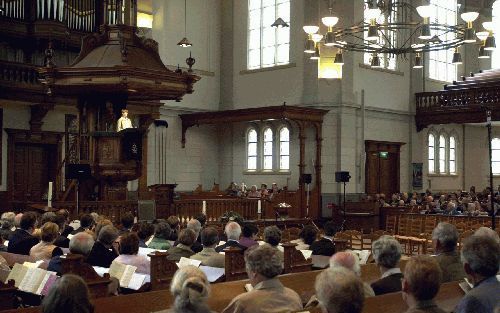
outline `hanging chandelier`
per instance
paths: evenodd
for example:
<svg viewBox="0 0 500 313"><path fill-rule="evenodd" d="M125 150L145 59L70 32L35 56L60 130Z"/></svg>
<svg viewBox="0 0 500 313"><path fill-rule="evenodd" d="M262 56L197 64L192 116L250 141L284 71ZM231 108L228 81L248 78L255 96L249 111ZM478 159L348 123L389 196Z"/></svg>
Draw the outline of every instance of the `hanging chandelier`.
<svg viewBox="0 0 500 313"><path fill-rule="evenodd" d="M405 56L412 53L415 57L414 68L419 68L423 67L422 57L425 52L454 49L453 64L461 64L462 60L459 47L465 44L477 44L479 48L479 58L489 58L489 51L496 48L492 22L483 22L484 31L476 33L473 24L478 17L480 13L465 10L460 16L465 23L450 25L433 22L437 18L433 14L435 10L429 3L416 7L412 6L409 2L401 0L365 0L365 16L364 20L354 25L343 28L335 27L340 18L334 15L334 0L328 0L329 14L321 19L322 23L327 27L324 35L318 33L321 28L317 25L307 25L303 27L307 35L304 52L311 55L310 59L319 60L321 56L321 46L333 46L337 47L334 63L343 65L343 51L357 51L371 54L371 67L380 67L380 55L385 54L396 56Z"/></svg>

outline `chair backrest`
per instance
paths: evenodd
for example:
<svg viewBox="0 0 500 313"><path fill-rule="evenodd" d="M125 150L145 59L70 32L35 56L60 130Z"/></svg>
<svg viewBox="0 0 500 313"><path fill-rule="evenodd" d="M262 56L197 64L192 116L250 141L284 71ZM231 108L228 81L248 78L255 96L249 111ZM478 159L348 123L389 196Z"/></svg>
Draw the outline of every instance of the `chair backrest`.
<svg viewBox="0 0 500 313"><path fill-rule="evenodd" d="M350 245L351 249L359 250L362 249L363 243L363 234L361 231L353 230L348 230L343 233L346 233L350 238Z"/></svg>
<svg viewBox="0 0 500 313"><path fill-rule="evenodd" d="M229 247L224 249L225 257L225 281L232 281L237 280L246 279L247 277L246 267L244 257L244 251L237 247Z"/></svg>
<svg viewBox="0 0 500 313"><path fill-rule="evenodd" d="M81 277L86 283L89 289L91 298L97 298L104 297L108 296L108 286L111 281L109 274L105 273L103 277L99 276L94 269L90 264L84 262L84 256L77 254L68 254L60 257L62 267L61 272L63 275L69 273L77 275Z"/></svg>
<svg viewBox="0 0 500 313"><path fill-rule="evenodd" d="M397 215L387 215L386 218L386 229L384 229L392 234L396 234L397 228Z"/></svg>
<svg viewBox="0 0 500 313"><path fill-rule="evenodd" d="M169 253L156 251L147 255L152 259L150 263L151 289L154 290L162 290L170 288L170 283L174 275L178 268L175 262L167 259Z"/></svg>
<svg viewBox="0 0 500 313"><path fill-rule="evenodd" d="M404 215L400 215L399 217L398 228L397 234L403 236L408 236L410 232L410 226L411 220L409 216Z"/></svg>
<svg viewBox="0 0 500 313"><path fill-rule="evenodd" d="M289 273L309 271L312 269L312 258L305 259L303 254L295 248L298 245L294 243L283 243L282 245L284 249L284 269L283 273Z"/></svg>
<svg viewBox="0 0 500 313"><path fill-rule="evenodd" d="M417 236L421 234L422 232L422 224L423 220L421 216L415 216L411 219L410 224L409 235L412 236Z"/></svg>
<svg viewBox="0 0 500 313"><path fill-rule="evenodd" d="M461 233L462 233L469 230L466 224L467 223L461 222L459 222L455 224L455 228L456 227L458 232Z"/></svg>
<svg viewBox="0 0 500 313"><path fill-rule="evenodd" d="M425 217L423 229L423 233L432 234L432 233L434 229L437 225L437 220L435 216L431 216L427 215Z"/></svg>

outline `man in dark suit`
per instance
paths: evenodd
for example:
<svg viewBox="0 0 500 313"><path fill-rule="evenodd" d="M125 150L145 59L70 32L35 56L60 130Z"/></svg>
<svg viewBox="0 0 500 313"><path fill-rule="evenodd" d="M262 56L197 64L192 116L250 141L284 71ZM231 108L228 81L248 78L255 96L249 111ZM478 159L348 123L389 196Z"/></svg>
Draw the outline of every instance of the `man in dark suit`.
<svg viewBox="0 0 500 313"><path fill-rule="evenodd" d="M314 255L332 256L335 252L335 245L333 241L333 237L334 237L336 232L336 228L332 220L324 224L324 229L325 235L321 239L316 241L311 244L310 249Z"/></svg>
<svg viewBox="0 0 500 313"><path fill-rule="evenodd" d="M14 231L9 238L8 252L18 254L29 255L30 249L39 242L38 238L34 237L32 234L36 226L36 214L33 212L27 212L22 215L20 223L20 228Z"/></svg>
<svg viewBox="0 0 500 313"><path fill-rule="evenodd" d="M62 216L64 218L65 224L65 225L62 231L61 230L61 235L64 237L66 237L74 231L74 229L73 227L69 225L70 221L69 218L69 214L68 210L64 209L61 209L56 212L56 213L58 216Z"/></svg>
<svg viewBox="0 0 500 313"><path fill-rule="evenodd" d="M94 221L93 217L89 214L83 214L80 219L80 227L72 232L71 233L72 235L76 235L77 233L82 232L86 230L91 230L94 225Z"/></svg>
<svg viewBox="0 0 500 313"><path fill-rule="evenodd" d="M385 235L376 240L372 245L372 254L381 273L381 278L370 285L374 291L376 296L383 294L401 291L402 287L401 282L403 278L403 275L399 267L399 262L401 257L402 251L400 244L395 238L387 235Z"/></svg>
<svg viewBox="0 0 500 313"><path fill-rule="evenodd" d="M128 212L126 212L121 218L121 224L122 228L119 233L119 235L126 234L124 233L129 233L134 225L135 219L132 213Z"/></svg>
<svg viewBox="0 0 500 313"><path fill-rule="evenodd" d="M239 224L235 222L229 222L225 227L225 233L227 237L227 239L226 243L220 246L216 247L216 252L222 252L225 248L232 247L237 247L243 250L247 249L248 248L238 243L241 233L241 228Z"/></svg>
<svg viewBox="0 0 500 313"><path fill-rule="evenodd" d="M468 292L464 296L455 309L455 313L476 313L497 312L500 305L500 282L497 276L499 270L500 258L500 244L495 239L482 235L474 235L469 237L464 241L461 252L461 257L468 280L475 286Z"/></svg>
<svg viewBox="0 0 500 313"><path fill-rule="evenodd" d="M71 254L78 254L83 255L86 259L89 254L94 244L94 240L92 236L85 232L80 232L71 238L69 245L69 249ZM56 256L50 260L48 265L47 270L56 272L58 275L62 275L62 264L60 256Z"/></svg>
<svg viewBox="0 0 500 313"><path fill-rule="evenodd" d="M98 240L94 244L90 253L87 259L87 263L91 264L93 266L107 267L109 268L114 259L118 256L118 254L113 246L113 244L118 237L118 231L113 225L108 225L103 227L99 233Z"/></svg>
<svg viewBox="0 0 500 313"><path fill-rule="evenodd" d="M70 240L65 236L61 233L64 231L66 224L66 220L64 216L62 215L57 214L55 218L55 223L58 225L59 229L59 235L56 239L54 243L54 245L55 245L62 248L69 248L69 244Z"/></svg>

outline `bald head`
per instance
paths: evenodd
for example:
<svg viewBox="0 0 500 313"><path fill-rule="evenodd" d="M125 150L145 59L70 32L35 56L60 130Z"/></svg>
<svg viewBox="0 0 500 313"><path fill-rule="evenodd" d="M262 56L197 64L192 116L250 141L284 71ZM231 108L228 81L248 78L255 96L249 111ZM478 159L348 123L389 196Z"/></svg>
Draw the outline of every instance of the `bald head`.
<svg viewBox="0 0 500 313"><path fill-rule="evenodd" d="M341 252L338 252L333 255L330 259L330 268L342 267L347 269L353 272L358 276L360 276L360 267L358 258L353 252L349 251L345 251Z"/></svg>
<svg viewBox="0 0 500 313"><path fill-rule="evenodd" d="M86 232L80 232L76 234L70 239L69 245L69 249L71 253L75 254L79 254L87 256L90 252L94 244L94 240L92 236Z"/></svg>

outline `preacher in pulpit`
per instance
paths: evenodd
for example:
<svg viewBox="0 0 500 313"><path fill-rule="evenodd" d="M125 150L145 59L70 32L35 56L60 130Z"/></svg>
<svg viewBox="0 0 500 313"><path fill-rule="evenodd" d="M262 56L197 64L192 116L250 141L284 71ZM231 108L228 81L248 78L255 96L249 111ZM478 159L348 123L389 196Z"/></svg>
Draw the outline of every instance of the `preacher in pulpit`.
<svg viewBox="0 0 500 313"><path fill-rule="evenodd" d="M118 119L117 124L117 132L119 132L125 129L129 128L133 128L131 120L128 117L128 110L126 109L122 109L121 112L122 116Z"/></svg>

